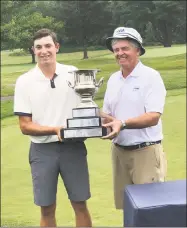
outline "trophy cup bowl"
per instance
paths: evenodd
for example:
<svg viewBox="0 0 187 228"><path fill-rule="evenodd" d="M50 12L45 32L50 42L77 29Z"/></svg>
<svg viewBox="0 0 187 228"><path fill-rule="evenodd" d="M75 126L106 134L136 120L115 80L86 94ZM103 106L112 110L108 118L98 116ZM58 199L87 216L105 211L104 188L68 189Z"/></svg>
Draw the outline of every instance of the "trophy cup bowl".
<svg viewBox="0 0 187 228"><path fill-rule="evenodd" d="M77 70L73 71L74 75L74 85L72 85L68 80L68 85L75 90L76 93L81 97L81 101L77 108L92 107L97 107L97 106L93 100L93 98L96 92L103 83L103 77L102 77L97 84L96 79L96 73L100 71L100 70L95 69L93 70Z"/></svg>
<svg viewBox="0 0 187 228"><path fill-rule="evenodd" d="M97 105L93 100L94 97L100 87L103 83L103 76L97 84L96 79L96 73L101 70L95 69L80 69L82 70L77 70L70 72L74 74L74 84L68 81L67 82L70 87L80 96L81 100L77 107L72 110L72 114L73 118L71 119L67 119L67 128L61 129L61 133L63 140L87 138L100 137L107 135L107 129L102 126L101 122L101 118L99 114L99 109Z"/></svg>

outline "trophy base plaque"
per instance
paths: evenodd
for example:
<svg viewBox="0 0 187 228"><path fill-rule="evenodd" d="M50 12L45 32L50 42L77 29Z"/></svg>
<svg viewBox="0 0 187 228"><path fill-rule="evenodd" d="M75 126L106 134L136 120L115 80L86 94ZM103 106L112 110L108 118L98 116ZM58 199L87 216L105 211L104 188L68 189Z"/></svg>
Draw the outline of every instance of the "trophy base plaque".
<svg viewBox="0 0 187 228"><path fill-rule="evenodd" d="M82 108L75 108L72 110L73 118L86 117L92 117L99 116L99 108L97 107L84 107Z"/></svg>
<svg viewBox="0 0 187 228"><path fill-rule="evenodd" d="M87 127L97 127L101 126L101 118L99 117L80 117L82 118L77 118L67 119L67 128L80 128L84 127L82 128Z"/></svg>
<svg viewBox="0 0 187 228"><path fill-rule="evenodd" d="M72 110L73 118L67 119L67 128L62 129L61 132L61 137L65 140L70 140L77 139L79 140L87 138L93 138L106 136L108 133L107 128L103 127L102 125L101 118L99 115L99 108L95 107L87 107L83 108L76 108Z"/></svg>
<svg viewBox="0 0 187 228"><path fill-rule="evenodd" d="M79 139L92 138L106 136L107 134L107 128L103 127L84 127L80 128L66 128L61 130L61 135L65 140L72 139Z"/></svg>

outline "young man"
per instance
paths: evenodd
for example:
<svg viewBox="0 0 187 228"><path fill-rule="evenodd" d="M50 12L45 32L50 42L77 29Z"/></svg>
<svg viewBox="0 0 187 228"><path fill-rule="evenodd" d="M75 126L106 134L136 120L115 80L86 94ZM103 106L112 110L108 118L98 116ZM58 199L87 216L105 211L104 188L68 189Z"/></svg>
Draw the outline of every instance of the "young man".
<svg viewBox="0 0 187 228"><path fill-rule="evenodd" d="M109 78L103 104L103 112L113 117L113 120L103 126L112 128L112 132L102 139L112 139L112 152L114 184L114 191L115 205L117 209L123 209L123 196L125 186L129 184L139 184L164 181L166 174L166 161L165 156L161 142L163 138L161 118L163 111L165 102L166 90L162 79L159 72L141 63L138 57L145 53L145 49L142 45L142 39L139 33L134 28L118 27L114 32L113 36L106 39L106 44L108 49L113 52L120 69Z"/></svg>
<svg viewBox="0 0 187 228"><path fill-rule="evenodd" d="M68 196L75 213L77 227L92 227L90 215L86 205L86 200L90 198L89 177L87 163L87 151L84 142L65 143L60 135L60 131L66 124L66 119L72 117L72 109L76 107L80 99L72 89L68 86L67 81L73 82L73 74L68 72L76 69L75 67L56 63L56 54L59 49L59 44L55 33L47 29L40 29L34 36L33 40L34 44L33 49L37 59L37 64L33 69L19 77L16 81L14 107L14 113L19 116L20 129L24 135L29 135L31 140L29 155L29 161L31 168L33 184L34 198L35 204L41 207L41 215L40 226L45 227L56 227L55 215L57 186L59 173L62 178L67 191Z"/></svg>

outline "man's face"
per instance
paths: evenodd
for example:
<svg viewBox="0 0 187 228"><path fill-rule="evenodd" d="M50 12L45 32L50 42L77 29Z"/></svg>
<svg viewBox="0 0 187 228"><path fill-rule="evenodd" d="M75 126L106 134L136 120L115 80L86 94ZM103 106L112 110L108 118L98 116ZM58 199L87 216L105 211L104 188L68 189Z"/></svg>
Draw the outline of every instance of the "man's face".
<svg viewBox="0 0 187 228"><path fill-rule="evenodd" d="M134 45L127 40L119 40L112 46L114 53L116 59L118 64L122 67L126 67L128 68L132 66L132 68L137 61L139 57L140 53L139 49L133 46Z"/></svg>
<svg viewBox="0 0 187 228"><path fill-rule="evenodd" d="M34 41L34 43L33 50L37 58L38 62L38 64L43 65L49 65L55 62L56 62L56 53L58 52L59 48L59 44L54 42L51 36L48 36L41 38Z"/></svg>

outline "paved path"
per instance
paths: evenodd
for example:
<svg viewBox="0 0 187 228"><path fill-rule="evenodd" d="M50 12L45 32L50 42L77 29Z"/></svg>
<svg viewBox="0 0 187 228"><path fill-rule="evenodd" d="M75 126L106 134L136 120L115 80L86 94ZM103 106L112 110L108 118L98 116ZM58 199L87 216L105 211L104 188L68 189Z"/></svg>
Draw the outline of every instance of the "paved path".
<svg viewBox="0 0 187 228"><path fill-rule="evenodd" d="M6 97L1 97L1 101L12 100L13 100L14 96L4 96Z"/></svg>

